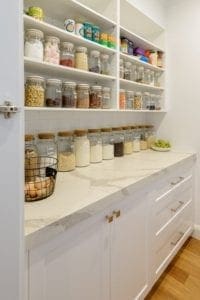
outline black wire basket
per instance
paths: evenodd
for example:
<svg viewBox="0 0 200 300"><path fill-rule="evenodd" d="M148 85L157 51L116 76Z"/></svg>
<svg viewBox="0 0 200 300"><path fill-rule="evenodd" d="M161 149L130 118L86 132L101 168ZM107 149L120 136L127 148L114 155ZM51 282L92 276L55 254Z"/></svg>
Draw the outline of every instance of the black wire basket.
<svg viewBox="0 0 200 300"><path fill-rule="evenodd" d="M55 186L56 181L57 169L57 163L58 163L56 158L43 156L34 156L36 157L25 158L25 201L29 202L41 200L46 198L53 194Z"/></svg>

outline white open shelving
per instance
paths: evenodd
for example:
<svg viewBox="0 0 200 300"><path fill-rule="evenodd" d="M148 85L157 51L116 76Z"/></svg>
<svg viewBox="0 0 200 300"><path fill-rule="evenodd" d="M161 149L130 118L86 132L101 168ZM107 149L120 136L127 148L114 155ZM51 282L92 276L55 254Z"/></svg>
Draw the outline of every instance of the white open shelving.
<svg viewBox="0 0 200 300"><path fill-rule="evenodd" d="M132 89L136 88L137 90L146 91L152 91L163 92L164 90L164 88L162 87L151 86L146 84L136 82L124 79L120 79L120 83L121 87L134 88Z"/></svg>

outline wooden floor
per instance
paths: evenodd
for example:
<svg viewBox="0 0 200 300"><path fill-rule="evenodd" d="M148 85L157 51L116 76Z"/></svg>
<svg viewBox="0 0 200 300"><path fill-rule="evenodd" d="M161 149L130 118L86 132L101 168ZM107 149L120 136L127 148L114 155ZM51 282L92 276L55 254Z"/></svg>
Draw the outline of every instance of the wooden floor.
<svg viewBox="0 0 200 300"><path fill-rule="evenodd" d="M200 300L200 241L193 238L190 238L186 243L181 250L174 259L165 272L153 288L149 295L144 300Z"/></svg>

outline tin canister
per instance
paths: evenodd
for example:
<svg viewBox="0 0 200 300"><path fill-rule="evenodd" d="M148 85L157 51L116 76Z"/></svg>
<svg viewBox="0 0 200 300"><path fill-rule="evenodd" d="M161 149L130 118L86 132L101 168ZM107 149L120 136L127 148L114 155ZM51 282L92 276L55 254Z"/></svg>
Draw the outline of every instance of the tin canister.
<svg viewBox="0 0 200 300"><path fill-rule="evenodd" d="M97 43L101 42L100 41L100 27L95 25L94 25L92 29L92 40Z"/></svg>
<svg viewBox="0 0 200 300"><path fill-rule="evenodd" d="M72 19L66 19L64 23L64 26L66 30L67 31L71 33L74 33L75 35L75 21Z"/></svg>
<svg viewBox="0 0 200 300"><path fill-rule="evenodd" d="M35 18L36 19L41 20L39 21L43 21L44 17L43 11L42 8L33 6L31 7L29 7L28 11L28 15Z"/></svg>
<svg viewBox="0 0 200 300"><path fill-rule="evenodd" d="M89 40L92 40L92 29L93 27L91 23L87 22L85 22L84 25L84 37Z"/></svg>
<svg viewBox="0 0 200 300"><path fill-rule="evenodd" d="M76 23L75 27L75 31L76 35L83 37L84 37L84 24L82 23Z"/></svg>

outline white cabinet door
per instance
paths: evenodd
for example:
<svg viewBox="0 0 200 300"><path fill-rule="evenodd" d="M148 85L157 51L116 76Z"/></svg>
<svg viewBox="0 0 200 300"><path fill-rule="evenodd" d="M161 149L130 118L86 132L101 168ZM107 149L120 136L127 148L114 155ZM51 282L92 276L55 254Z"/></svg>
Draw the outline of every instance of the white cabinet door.
<svg viewBox="0 0 200 300"><path fill-rule="evenodd" d="M148 284L147 263L147 200L143 194L126 198L124 205L116 208L121 212L120 218L115 218L115 223L113 227L112 237L111 256L112 261L111 264L111 300L124 300L143 299L142 296L146 289Z"/></svg>
<svg viewBox="0 0 200 300"><path fill-rule="evenodd" d="M5 300L20 300L24 299L23 291L23 286L24 280L23 276L24 270L23 266L24 256L23 241L24 237L23 232L23 207L24 203L23 196L23 146L24 142L23 133L23 111L7 119L0 112L0 202L1 206L0 211L0 218L1 222L0 231L0 299ZM22 107L24 98L23 95L24 86L23 73L23 29L22 18L23 6L21 0L15 1L1 1L0 20L0 35L1 39L0 54L0 106L4 105L4 101L10 100L17 107Z"/></svg>
<svg viewBox="0 0 200 300"><path fill-rule="evenodd" d="M30 256L30 300L81 300L109 300L109 288L110 284L109 279L109 234L110 226L105 220L105 215L95 219L95 221L89 223L85 228L80 223L76 230L71 230L71 232L67 232L58 238L50 242L43 247L31 251Z"/></svg>

